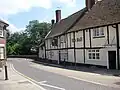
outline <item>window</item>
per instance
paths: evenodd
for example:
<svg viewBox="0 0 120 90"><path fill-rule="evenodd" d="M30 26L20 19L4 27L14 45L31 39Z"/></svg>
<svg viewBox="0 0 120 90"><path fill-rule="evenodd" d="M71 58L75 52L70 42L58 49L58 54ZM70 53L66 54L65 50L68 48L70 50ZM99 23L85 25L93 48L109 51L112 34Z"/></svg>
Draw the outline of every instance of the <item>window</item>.
<svg viewBox="0 0 120 90"><path fill-rule="evenodd" d="M63 36L59 37L61 38L61 43L64 43L65 41L65 37Z"/></svg>
<svg viewBox="0 0 120 90"><path fill-rule="evenodd" d="M52 41L52 46L58 46L58 38L54 38Z"/></svg>
<svg viewBox="0 0 120 90"><path fill-rule="evenodd" d="M0 48L0 59L4 59L4 48Z"/></svg>
<svg viewBox="0 0 120 90"><path fill-rule="evenodd" d="M102 27L100 28L94 28L93 31L93 37L99 37L104 36L104 28Z"/></svg>
<svg viewBox="0 0 120 90"><path fill-rule="evenodd" d="M0 37L3 37L3 29L4 28L0 27Z"/></svg>
<svg viewBox="0 0 120 90"><path fill-rule="evenodd" d="M77 42L81 42L82 41L82 37L78 38L77 37Z"/></svg>
<svg viewBox="0 0 120 90"><path fill-rule="evenodd" d="M100 54L99 50L88 50L88 55L89 59L100 59Z"/></svg>

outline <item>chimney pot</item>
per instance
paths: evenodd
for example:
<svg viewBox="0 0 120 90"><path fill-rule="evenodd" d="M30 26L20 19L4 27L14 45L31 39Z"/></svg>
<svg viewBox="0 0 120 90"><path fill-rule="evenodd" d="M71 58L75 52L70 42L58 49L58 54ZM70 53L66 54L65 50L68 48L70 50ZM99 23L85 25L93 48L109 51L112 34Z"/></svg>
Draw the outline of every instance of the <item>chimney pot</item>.
<svg viewBox="0 0 120 90"><path fill-rule="evenodd" d="M51 21L52 26L55 22L55 20L53 18Z"/></svg>

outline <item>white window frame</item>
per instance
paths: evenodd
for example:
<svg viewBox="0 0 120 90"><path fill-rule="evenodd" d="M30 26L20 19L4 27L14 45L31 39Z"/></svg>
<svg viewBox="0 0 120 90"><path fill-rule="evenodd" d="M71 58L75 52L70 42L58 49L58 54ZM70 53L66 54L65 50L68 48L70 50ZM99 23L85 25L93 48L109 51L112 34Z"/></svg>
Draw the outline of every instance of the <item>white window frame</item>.
<svg viewBox="0 0 120 90"><path fill-rule="evenodd" d="M93 31L93 37L100 37L105 36L104 27L99 27L101 28L94 28Z"/></svg>
<svg viewBox="0 0 120 90"><path fill-rule="evenodd" d="M88 50L88 59L91 60L99 60L100 58L100 50L98 49L95 50L91 49L93 50Z"/></svg>

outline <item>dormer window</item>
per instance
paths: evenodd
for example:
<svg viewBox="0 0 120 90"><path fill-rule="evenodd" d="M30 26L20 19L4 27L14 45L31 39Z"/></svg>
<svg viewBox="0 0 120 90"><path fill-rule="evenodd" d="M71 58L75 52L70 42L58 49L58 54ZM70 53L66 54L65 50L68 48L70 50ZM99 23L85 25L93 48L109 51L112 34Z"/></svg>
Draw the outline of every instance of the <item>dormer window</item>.
<svg viewBox="0 0 120 90"><path fill-rule="evenodd" d="M103 37L105 35L104 32L104 28L102 27L98 28L94 28L93 31L93 37Z"/></svg>
<svg viewBox="0 0 120 90"><path fill-rule="evenodd" d="M0 27L0 37L3 37L3 29L4 28Z"/></svg>

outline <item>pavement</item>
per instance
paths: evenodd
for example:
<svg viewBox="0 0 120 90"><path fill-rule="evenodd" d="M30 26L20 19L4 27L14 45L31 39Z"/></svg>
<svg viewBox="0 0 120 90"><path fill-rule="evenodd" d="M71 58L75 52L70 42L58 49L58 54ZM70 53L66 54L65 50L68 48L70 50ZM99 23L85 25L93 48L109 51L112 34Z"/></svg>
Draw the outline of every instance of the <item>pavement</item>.
<svg viewBox="0 0 120 90"><path fill-rule="evenodd" d="M0 90L46 90L40 86L39 86L33 82L26 78L17 73L12 67L12 66L9 62L7 66L8 66L8 72L9 78L8 76L9 80L4 80L4 68L1 70L0 75Z"/></svg>
<svg viewBox="0 0 120 90"><path fill-rule="evenodd" d="M47 90L120 90L120 77L118 77L110 75L95 73L81 71L77 71L68 69L61 67L53 67L53 66L35 63L34 62L32 59L18 58L9 58L8 62L10 60L16 70L21 73L28 77L33 81L34 81L39 85L46 89ZM25 89L28 90L30 89Z"/></svg>

